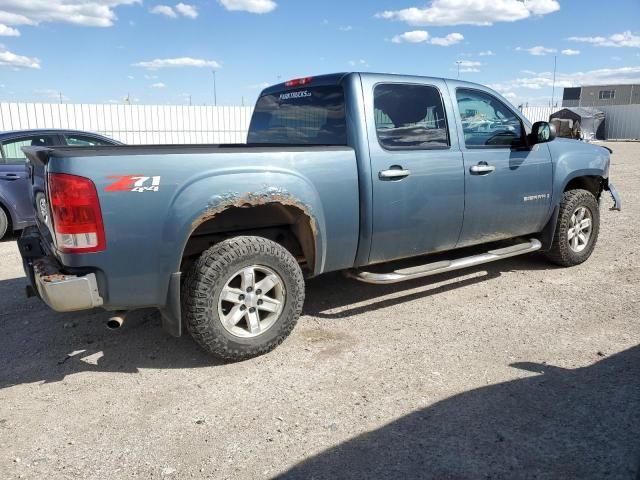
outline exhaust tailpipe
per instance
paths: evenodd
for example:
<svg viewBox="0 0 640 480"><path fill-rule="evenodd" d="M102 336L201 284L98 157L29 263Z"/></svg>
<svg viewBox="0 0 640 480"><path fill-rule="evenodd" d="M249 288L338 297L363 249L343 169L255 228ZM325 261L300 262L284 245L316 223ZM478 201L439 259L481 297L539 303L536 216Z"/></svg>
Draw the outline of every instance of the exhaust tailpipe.
<svg viewBox="0 0 640 480"><path fill-rule="evenodd" d="M116 311L112 317L110 317L106 324L106 325L109 330L115 330L120 328L123 324L127 315L127 311Z"/></svg>

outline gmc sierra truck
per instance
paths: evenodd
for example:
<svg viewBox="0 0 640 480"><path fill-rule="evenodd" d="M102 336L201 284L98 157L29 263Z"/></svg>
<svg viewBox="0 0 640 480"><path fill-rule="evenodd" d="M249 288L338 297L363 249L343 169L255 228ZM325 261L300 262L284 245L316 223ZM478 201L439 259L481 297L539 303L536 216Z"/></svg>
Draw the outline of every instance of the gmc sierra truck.
<svg viewBox="0 0 640 480"><path fill-rule="evenodd" d="M246 145L114 146L62 148L24 147L32 178L32 199L38 225L26 230L18 242L29 282L28 294L37 295L54 310L64 312L100 307L113 312L109 325L119 326L128 310L157 306L169 334L180 336L185 328L207 352L233 361L269 352L288 336L302 312L306 278L341 269L354 279L374 284L401 282L540 250L554 263L567 267L587 261L595 246L599 230L599 204L604 191L610 192L616 210L621 202L609 178L610 150L575 140L555 139L554 128L546 122L531 123L495 91L480 85L448 79L365 73L344 73L292 80L263 90L256 104ZM368 266L425 254L423 265L384 271ZM447 251L446 260L430 261L428 254ZM476 245L476 253L461 255L458 249Z"/></svg>

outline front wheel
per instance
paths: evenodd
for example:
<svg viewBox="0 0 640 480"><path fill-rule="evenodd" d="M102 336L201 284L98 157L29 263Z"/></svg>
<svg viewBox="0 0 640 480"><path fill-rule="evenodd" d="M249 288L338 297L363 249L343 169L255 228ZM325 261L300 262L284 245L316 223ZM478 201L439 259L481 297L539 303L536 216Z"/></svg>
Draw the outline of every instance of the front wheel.
<svg viewBox="0 0 640 480"><path fill-rule="evenodd" d="M224 241L205 251L195 263L187 275L183 287L183 319L193 338L208 352L218 357L230 360L241 360L266 353L278 346L292 331L301 313L304 300L304 281L301 269L294 257L281 245L261 237L243 236Z"/></svg>
<svg viewBox="0 0 640 480"><path fill-rule="evenodd" d="M560 207L556 229L551 249L546 254L547 258L556 264L567 267L580 264L587 260L593 252L598 238L600 218L598 202L592 193L581 189L565 191Z"/></svg>

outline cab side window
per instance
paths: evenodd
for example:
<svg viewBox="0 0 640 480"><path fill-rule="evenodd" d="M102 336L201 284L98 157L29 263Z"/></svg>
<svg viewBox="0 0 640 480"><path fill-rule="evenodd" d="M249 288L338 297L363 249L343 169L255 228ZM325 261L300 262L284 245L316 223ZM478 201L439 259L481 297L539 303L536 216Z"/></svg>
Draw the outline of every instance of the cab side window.
<svg viewBox="0 0 640 480"><path fill-rule="evenodd" d="M54 141L51 136L43 135L39 136L30 136L13 139L2 142L2 148L3 154L2 163L9 164L22 164L26 161L26 157L21 149L22 147L39 146L54 146Z"/></svg>
<svg viewBox="0 0 640 480"><path fill-rule="evenodd" d="M521 120L503 103L488 93L467 89L457 89L456 94L466 146L468 148L508 148L523 145L523 129Z"/></svg>
<svg viewBox="0 0 640 480"><path fill-rule="evenodd" d="M432 86L408 84L382 84L375 87L374 94L374 106L376 129L379 142L383 148L390 150L433 149L449 148L449 137L444 107L439 90Z"/></svg>

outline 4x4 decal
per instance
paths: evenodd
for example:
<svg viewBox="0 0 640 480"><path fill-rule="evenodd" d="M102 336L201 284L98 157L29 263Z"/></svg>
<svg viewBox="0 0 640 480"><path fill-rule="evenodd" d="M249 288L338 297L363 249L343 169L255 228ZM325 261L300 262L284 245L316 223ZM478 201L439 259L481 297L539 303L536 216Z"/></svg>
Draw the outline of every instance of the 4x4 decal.
<svg viewBox="0 0 640 480"><path fill-rule="evenodd" d="M108 179L117 179L115 182L105 187L104 191L109 192L126 191L141 192L150 191L157 192L159 189L161 177L157 176L131 175L124 176L109 176Z"/></svg>

